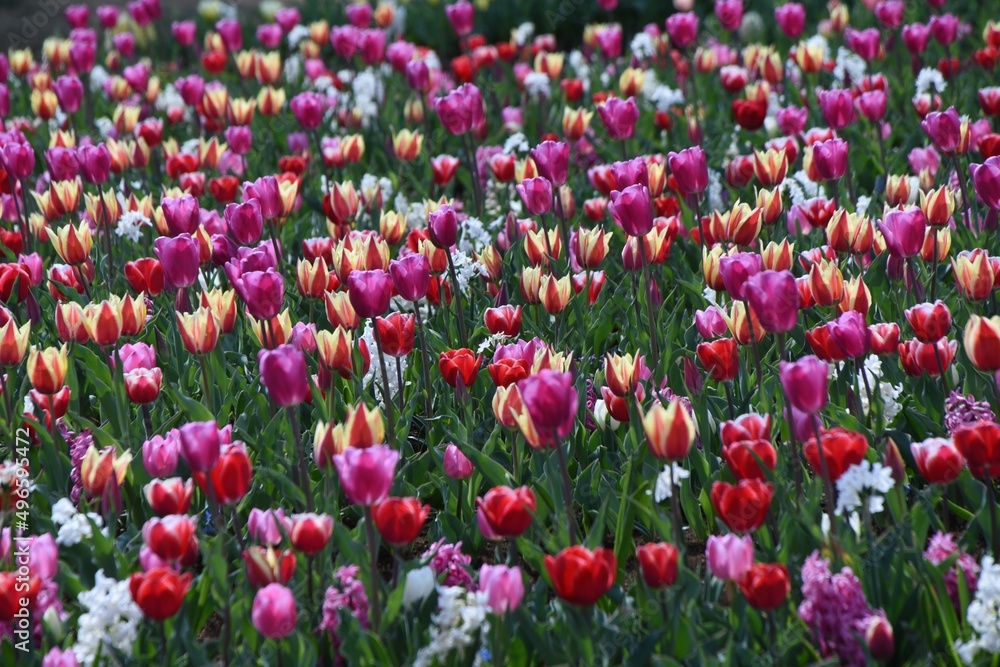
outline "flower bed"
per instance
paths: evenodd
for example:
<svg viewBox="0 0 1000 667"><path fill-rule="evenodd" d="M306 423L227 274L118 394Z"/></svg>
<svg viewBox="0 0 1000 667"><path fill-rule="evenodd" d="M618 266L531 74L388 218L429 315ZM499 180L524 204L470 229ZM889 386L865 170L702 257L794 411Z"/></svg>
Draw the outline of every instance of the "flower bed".
<svg viewBox="0 0 1000 667"><path fill-rule="evenodd" d="M996 664L1000 651L1000 528L998 524L1000 337L997 213L1000 208L1000 89L991 86L1000 56L1000 25L940 0L914 7L897 0L826 6L720 0L707 15L658 3L579 2L579 16L595 17L566 47L568 28L524 23L488 42L491 14L463 1L442 6L351 3L335 25L292 8L264 7L264 21L250 29L216 3L211 21L167 20L157 0L138 0L126 8L69 6L70 36L0 56L0 245L0 355L4 449L0 471L0 654L3 664L82 665L483 664ZM437 52L418 40L436 22L450 31Z"/></svg>

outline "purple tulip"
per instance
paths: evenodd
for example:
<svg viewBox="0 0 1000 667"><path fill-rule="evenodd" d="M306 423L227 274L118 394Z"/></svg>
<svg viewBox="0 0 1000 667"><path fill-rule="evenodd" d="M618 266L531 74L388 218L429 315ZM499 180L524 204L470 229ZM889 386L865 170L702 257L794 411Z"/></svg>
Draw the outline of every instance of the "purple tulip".
<svg viewBox="0 0 1000 667"><path fill-rule="evenodd" d="M389 272L397 293L405 300L415 302L425 297L430 286L430 263L425 255L418 253L413 253L389 262Z"/></svg>
<svg viewBox="0 0 1000 667"><path fill-rule="evenodd" d="M767 331L773 333L782 333L790 331L796 326L800 302L795 276L789 271L775 271L767 270L750 277L745 284L744 291L745 296L762 327Z"/></svg>
<svg viewBox="0 0 1000 667"><path fill-rule="evenodd" d="M235 240L242 245L252 245L260 240L263 229L263 220L259 200L251 199L240 204L232 203L227 205L224 211L224 216L230 233Z"/></svg>
<svg viewBox="0 0 1000 667"><path fill-rule="evenodd" d="M518 382L517 386L521 394L523 404L542 443L551 446L556 446L572 433L579 407L578 392L575 388L572 373L549 370L543 370Z"/></svg>
<svg viewBox="0 0 1000 667"><path fill-rule="evenodd" d="M544 215L551 211L553 204L553 191L552 182L541 176L524 179L516 188L530 215Z"/></svg>
<svg viewBox="0 0 1000 667"><path fill-rule="evenodd" d="M719 270L725 289L734 300L742 301L746 299L745 290L745 284L753 276L762 271L763 267L761 256L755 253L743 252L723 257L720 261Z"/></svg>
<svg viewBox="0 0 1000 667"><path fill-rule="evenodd" d="M183 426L179 430L180 453L192 471L199 472L205 472L212 468L218 460L222 441L216 421L206 421L204 422L191 422Z"/></svg>
<svg viewBox="0 0 1000 667"><path fill-rule="evenodd" d="M57 78L53 86L60 107L66 114L72 114L79 110L83 95L83 85L79 78L75 76L64 75Z"/></svg>
<svg viewBox="0 0 1000 667"><path fill-rule="evenodd" d="M820 107L824 120L831 129L839 131L844 129L854 121L855 113L851 91L846 89L837 89L833 90L820 90L817 94Z"/></svg>
<svg viewBox="0 0 1000 667"><path fill-rule="evenodd" d="M930 112L921 122L921 126L938 150L946 154L954 153L957 149L961 140L962 128L962 121L955 107L953 106L942 112Z"/></svg>
<svg viewBox="0 0 1000 667"><path fill-rule="evenodd" d="M200 222L200 210L198 200L190 194L186 194L179 198L165 197L161 199L161 206L164 218L171 236L176 236L180 234L194 234L198 229Z"/></svg>
<svg viewBox="0 0 1000 667"><path fill-rule="evenodd" d="M390 491L399 457L399 453L383 444L367 448L347 448L344 452L333 457L333 461L346 497L353 505L370 506L386 498Z"/></svg>
<svg viewBox="0 0 1000 667"><path fill-rule="evenodd" d="M995 210L1000 209L1000 156L994 156L987 159L981 164L970 164L970 172L975 192L988 207Z"/></svg>
<svg viewBox="0 0 1000 667"><path fill-rule="evenodd" d="M242 274L233 284L238 296L243 300L249 312L256 320L268 320L278 315L283 304L284 294L284 281L283 276L272 268L268 268L264 271L250 271ZM229 263L227 268L233 264Z"/></svg>
<svg viewBox="0 0 1000 667"><path fill-rule="evenodd" d="M728 329L723 313L716 305L710 305L706 310L697 310L695 314L695 324L700 336L705 339L709 340L721 335Z"/></svg>
<svg viewBox="0 0 1000 667"><path fill-rule="evenodd" d="M77 154L81 175L86 182L99 185L104 183L109 179L111 164L111 158L110 153L106 145L102 143L96 146L82 146L77 149Z"/></svg>
<svg viewBox="0 0 1000 667"><path fill-rule="evenodd" d="M473 464L456 445L452 443L447 446L444 455L444 467L445 473L449 478L460 480L468 478L473 473Z"/></svg>
<svg viewBox="0 0 1000 667"><path fill-rule="evenodd" d="M271 350L263 349L258 352L258 362L262 382L266 388L271 399L280 407L293 407L305 401L310 394L309 377L305 356L302 351L290 344L282 344Z"/></svg>
<svg viewBox="0 0 1000 667"><path fill-rule="evenodd" d="M531 156L537 168L539 175L547 179L555 186L559 186L565 183L568 177L568 168L570 152L568 143L560 141L544 141L531 150Z"/></svg>
<svg viewBox="0 0 1000 667"><path fill-rule="evenodd" d="M614 140L624 140L633 136L636 123L639 117L639 109L634 98L630 97L626 100L614 97L597 107L598 112L610 138Z"/></svg>
<svg viewBox="0 0 1000 667"><path fill-rule="evenodd" d="M921 209L913 206L903 210L894 209L886 212L884 220L878 221L877 225L883 236L888 250L891 255L905 259L915 256L919 253L924 240L926 225L926 221Z"/></svg>
<svg viewBox="0 0 1000 667"><path fill-rule="evenodd" d="M475 85L467 83L452 91L445 96L435 99L435 109L440 120L448 132L454 135L460 135L465 134L479 127L485 122L483 99L480 91Z"/></svg>
<svg viewBox="0 0 1000 667"><path fill-rule="evenodd" d="M688 148L676 153L672 152L668 153L668 166L676 181L680 190L685 194L700 194L708 187L708 174L706 156L700 147L696 146Z"/></svg>
<svg viewBox="0 0 1000 667"><path fill-rule="evenodd" d="M812 151L813 164L820 179L826 181L838 180L845 175L848 165L848 153L849 147L847 142L840 138L836 138L812 144Z"/></svg>
<svg viewBox="0 0 1000 667"><path fill-rule="evenodd" d="M818 413L826 406L828 399L828 382L829 368L826 362L813 355L809 355L794 362L781 361L780 366L780 378L784 392L789 402L794 408L811 415Z"/></svg>
<svg viewBox="0 0 1000 667"><path fill-rule="evenodd" d="M608 207L614 220L629 236L638 237L645 236L652 228L654 219L650 193L647 187L637 184L626 187L623 191L613 190L610 194L611 201Z"/></svg>
<svg viewBox="0 0 1000 667"><path fill-rule="evenodd" d="M177 289L183 289L189 287L197 282L200 262L200 243L189 234L184 233L173 237L158 237L154 242L154 251L162 266L165 280L168 285Z"/></svg>
<svg viewBox="0 0 1000 667"><path fill-rule="evenodd" d="M392 278L385 271L378 269L365 271L354 270L348 277L348 287L349 299L359 317L365 319L381 316L388 308L393 286Z"/></svg>
<svg viewBox="0 0 1000 667"><path fill-rule="evenodd" d="M453 207L449 205L444 205L437 210L429 214L427 229L429 238L435 247L446 250L457 244L458 228L458 217Z"/></svg>
<svg viewBox="0 0 1000 667"><path fill-rule="evenodd" d="M144 467L151 476L164 478L172 476L176 470L180 450L179 433L175 428L163 436L155 435L143 443L142 450L142 458Z"/></svg>
<svg viewBox="0 0 1000 667"><path fill-rule="evenodd" d="M848 358L857 358L865 356L871 350L871 337L863 313L851 310L843 313L835 320L827 324L827 329L833 341L843 352Z"/></svg>

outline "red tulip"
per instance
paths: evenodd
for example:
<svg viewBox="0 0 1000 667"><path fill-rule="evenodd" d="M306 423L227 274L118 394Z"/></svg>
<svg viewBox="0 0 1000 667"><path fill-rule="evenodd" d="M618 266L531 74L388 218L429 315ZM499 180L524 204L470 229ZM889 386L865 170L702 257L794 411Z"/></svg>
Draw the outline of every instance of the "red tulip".
<svg viewBox="0 0 1000 667"><path fill-rule="evenodd" d="M933 344L923 343L916 340L912 340L899 344L898 349L901 365L906 374L913 377L918 377L926 373L931 376L938 376L949 368L957 351L957 341L950 341L944 338Z"/></svg>
<svg viewBox="0 0 1000 667"><path fill-rule="evenodd" d="M737 479L751 479L766 480L766 476L763 471L762 466L771 471L775 469L777 462L777 453L771 442L765 439L755 439L737 441L723 446L721 454L723 458Z"/></svg>
<svg viewBox="0 0 1000 667"><path fill-rule="evenodd" d="M696 348L698 358L702 365L714 380L721 382L731 381L739 375L739 366L738 345L733 338L722 338L714 341L701 343Z"/></svg>
<svg viewBox="0 0 1000 667"><path fill-rule="evenodd" d="M372 513L375 524L381 536L390 544L394 546L404 546L411 543L416 539L430 512L430 506L422 505L418 499L413 497L403 498L389 497L372 507Z"/></svg>
<svg viewBox="0 0 1000 667"><path fill-rule="evenodd" d="M303 514L295 514L290 517L292 526L289 532L289 538L294 548L307 555L313 555L323 550L329 541L332 534L334 523L333 518L324 514L305 513Z"/></svg>
<svg viewBox="0 0 1000 667"><path fill-rule="evenodd" d="M128 582L132 597L147 618L157 621L163 621L173 616L178 612L189 589L192 577L189 572L181 575L167 568L159 567L148 571L133 574Z"/></svg>
<svg viewBox="0 0 1000 667"><path fill-rule="evenodd" d="M579 606L588 606L594 604L609 591L616 581L617 561L614 554L611 550L600 547L591 551L582 546L576 545L564 549L555 556L545 555L544 564L553 588L560 598L571 604Z"/></svg>
<svg viewBox="0 0 1000 667"><path fill-rule="evenodd" d="M752 608L762 611L769 611L777 608L785 602L790 591L790 583L788 571L784 564L753 564L739 583L740 588Z"/></svg>
<svg viewBox="0 0 1000 667"><path fill-rule="evenodd" d="M724 482L715 482L712 487L710 496L717 515L722 522L733 531L739 533L751 533L763 524L770 506L774 491L773 486L758 479L742 479L735 486Z"/></svg>
<svg viewBox="0 0 1000 667"><path fill-rule="evenodd" d="M213 495L216 501L222 504L231 504L237 502L245 496L249 489L252 473L252 466L243 443L239 442L221 446L218 461L206 472L192 472L192 477L202 490Z"/></svg>
<svg viewBox="0 0 1000 667"><path fill-rule="evenodd" d="M482 355L474 355L472 351L466 348L451 350L441 353L439 361L439 369L446 382L452 387L456 387L460 379L465 387L470 387L476 380L482 361Z"/></svg>
<svg viewBox="0 0 1000 667"><path fill-rule="evenodd" d="M919 304L905 311L906 318L915 333L917 339L923 343L935 343L946 336L949 332L951 324L951 315L947 305L939 300L932 304L928 303Z"/></svg>
<svg viewBox="0 0 1000 667"><path fill-rule="evenodd" d="M676 582L678 567L678 551L676 547L668 543L649 543L638 547L636 555L640 566L640 570L644 580L650 588L657 589L671 586Z"/></svg>
<svg viewBox="0 0 1000 667"><path fill-rule="evenodd" d="M536 509L536 500L534 492L528 487L524 486L514 489L504 486L499 486L491 489L482 497L477 499L477 506L483 518L487 523L494 534L503 537L517 537L523 534L530 526L533 520Z"/></svg>
<svg viewBox="0 0 1000 667"><path fill-rule="evenodd" d="M832 484L836 482L849 467L860 463L864 459L868 449L868 441L863 434L845 429L841 427L835 427L828 430L821 430L822 450L826 470ZM823 468L819 458L819 449L815 435L804 444L803 453L813 470L818 473L822 473Z"/></svg>
<svg viewBox="0 0 1000 667"><path fill-rule="evenodd" d="M178 477L167 479L154 479L144 487L144 494L150 506L156 514L162 516L180 514L186 514L190 508L193 495L193 484L191 480L184 481Z"/></svg>
<svg viewBox="0 0 1000 667"><path fill-rule="evenodd" d="M965 459L973 475L980 479L989 478L993 480L1000 476L1000 425L986 421L981 421L975 424L963 426L954 432L953 437L955 447Z"/></svg>
<svg viewBox="0 0 1000 667"><path fill-rule="evenodd" d="M722 423L719 433L723 446L729 445L744 440L764 439L769 441L771 437L771 415L762 416L754 413L739 416L735 421L726 421Z"/></svg>
<svg viewBox="0 0 1000 667"><path fill-rule="evenodd" d="M271 583L278 583L287 584L294 574L296 567L296 555L290 550L279 551L271 547L251 546L242 554L250 584L256 588L261 588Z"/></svg>
<svg viewBox="0 0 1000 667"><path fill-rule="evenodd" d="M380 317L376 318L376 324L381 342L383 353L392 357L402 357L407 355L414 349L415 316L411 314L404 314L397 311L384 318Z"/></svg>
<svg viewBox="0 0 1000 667"><path fill-rule="evenodd" d="M137 293L145 292L150 296L157 296L164 290L164 272L160 261L150 256L133 261L126 262L124 268L124 274L131 288Z"/></svg>
<svg viewBox="0 0 1000 667"><path fill-rule="evenodd" d="M145 523L142 529L143 540L155 555L166 561L175 561L180 559L184 556L195 533L195 521L187 515L174 514L159 518L152 518Z"/></svg>
<svg viewBox="0 0 1000 667"><path fill-rule="evenodd" d="M514 337L520 333L521 327L522 310L520 306L503 305L499 307L486 309L484 313L484 323L491 334L503 334L507 336Z"/></svg>
<svg viewBox="0 0 1000 667"><path fill-rule="evenodd" d="M925 480L933 484L948 484L956 480L965 466L965 461L952 440L941 438L930 438L921 442L915 442L911 444L911 449L917 468Z"/></svg>

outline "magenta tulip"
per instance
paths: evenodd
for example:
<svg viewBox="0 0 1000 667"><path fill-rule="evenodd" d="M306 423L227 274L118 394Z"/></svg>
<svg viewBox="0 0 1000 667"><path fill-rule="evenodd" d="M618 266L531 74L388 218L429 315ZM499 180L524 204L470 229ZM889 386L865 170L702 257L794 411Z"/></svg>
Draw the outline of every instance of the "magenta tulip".
<svg viewBox="0 0 1000 667"><path fill-rule="evenodd" d="M745 286L750 278L763 270L762 258L757 253L742 252L722 257L720 261L719 270L725 289L734 300L742 301L746 299Z"/></svg>
<svg viewBox="0 0 1000 667"><path fill-rule="evenodd" d="M780 6L774 10L774 16L779 28L785 36L791 39L797 39L804 32L806 14L805 9L802 4L795 2L791 2Z"/></svg>
<svg viewBox="0 0 1000 667"><path fill-rule="evenodd" d="M397 293L404 299L408 301L418 301L426 296L430 283L430 263L425 255L417 253L413 253L390 262L389 271L392 281Z"/></svg>
<svg viewBox="0 0 1000 667"><path fill-rule="evenodd" d="M452 443L447 446L444 455L444 466L445 474L450 478L459 480L468 478L473 473L473 464L456 445Z"/></svg>
<svg viewBox="0 0 1000 667"><path fill-rule="evenodd" d="M387 497L392 485L399 456L398 452L385 445L376 445L368 448L359 448L349 447L342 453L333 456L333 461L346 497L353 504L364 506L374 505Z"/></svg>
<svg viewBox="0 0 1000 667"><path fill-rule="evenodd" d="M836 89L834 90L819 90L817 96L823 117L828 126L835 131L843 130L855 120L855 113L851 91L847 89Z"/></svg>
<svg viewBox="0 0 1000 667"><path fill-rule="evenodd" d="M238 20L226 18L219 21L215 24L216 31L220 36L227 51L231 53L235 53L243 49L243 39L242 28Z"/></svg>
<svg viewBox="0 0 1000 667"><path fill-rule="evenodd" d="M885 116L887 105L887 96L884 90L873 90L868 92L863 93L855 100L855 104L858 111L867 121L874 122L880 120Z"/></svg>
<svg viewBox="0 0 1000 667"><path fill-rule="evenodd" d="M676 48L680 49L684 49L692 45L695 41L697 37L698 25L698 18L696 14L692 12L674 13L666 19L665 26L672 45Z"/></svg>
<svg viewBox="0 0 1000 667"><path fill-rule="evenodd" d="M526 179L516 186L518 192L528 211L531 215L544 215L551 211L553 204L553 190L552 183L546 178L539 176Z"/></svg>
<svg viewBox="0 0 1000 667"><path fill-rule="evenodd" d="M222 440L216 421L206 421L204 422L191 422L179 428L179 451L191 470L197 472L204 472L210 470L219 459Z"/></svg>
<svg viewBox="0 0 1000 667"><path fill-rule="evenodd" d="M925 236L926 220L921 210L915 206L902 210L894 209L886 212L884 220L878 221L877 225L883 236L888 250L891 255L904 259L916 256L920 251Z"/></svg>
<svg viewBox="0 0 1000 667"><path fill-rule="evenodd" d="M1000 209L1000 156L994 156L987 159L981 164L970 164L970 173L975 191L979 198L990 208L995 210Z"/></svg>
<svg viewBox="0 0 1000 667"><path fill-rule="evenodd" d="M271 350L263 349L258 352L258 361L262 383L267 388L269 396L279 407L291 407L301 404L310 396L309 377L305 356L302 351L290 344L282 344Z"/></svg>
<svg viewBox="0 0 1000 667"><path fill-rule="evenodd" d="M277 180L273 175L259 178L253 182L243 182L243 202L256 198L260 206L261 214L265 220L270 220L279 216L283 209Z"/></svg>
<svg viewBox="0 0 1000 667"><path fill-rule="evenodd" d="M924 24L914 23L903 27L901 31L902 40L908 52L914 55L920 55L926 50L930 35L930 27Z"/></svg>
<svg viewBox="0 0 1000 667"><path fill-rule="evenodd" d="M196 232L200 224L200 210L198 200L190 194L186 194L179 198L165 197L161 199L161 207L165 221L171 236L176 236L180 234L192 234Z"/></svg>
<svg viewBox="0 0 1000 667"><path fill-rule="evenodd" d="M608 207L616 223L630 236L639 237L645 236L652 228L654 219L649 189L644 186L636 184L627 187L622 191L615 190L610 193L611 202Z"/></svg>
<svg viewBox="0 0 1000 667"><path fill-rule="evenodd" d="M668 154L668 166L676 181L680 190L686 195L699 194L708 187L708 174L706 156L700 147L696 146L684 149L676 153L672 152Z"/></svg>
<svg viewBox="0 0 1000 667"><path fill-rule="evenodd" d="M165 282L170 286L177 289L184 289L193 285L197 282L200 262L200 243L189 234L185 233L172 237L158 237L154 242L154 251L162 266Z"/></svg>
<svg viewBox="0 0 1000 667"><path fill-rule="evenodd" d="M393 287L392 279L385 271L378 269L365 271L354 270L348 277L348 287L349 299L359 317L365 319L381 316L388 309Z"/></svg>
<svg viewBox="0 0 1000 667"><path fill-rule="evenodd" d="M844 176L848 167L848 156L849 146L847 142L840 138L836 138L812 144L812 151L813 164L820 179L826 181L838 180Z"/></svg>
<svg viewBox="0 0 1000 667"><path fill-rule="evenodd" d="M195 21L185 20L183 21L174 21L171 25L171 33L175 41L182 47L188 47L192 45L196 36L196 26Z"/></svg>
<svg viewBox="0 0 1000 667"><path fill-rule="evenodd" d="M715 14L724 30L733 31L738 30L742 23L744 8L742 0L716 0L714 8Z"/></svg>
<svg viewBox="0 0 1000 667"><path fill-rule="evenodd" d="M930 32L934 39L942 45L947 47L953 43L957 39L960 22L958 18L951 14L944 14L932 17L929 24Z"/></svg>
<svg viewBox="0 0 1000 667"><path fill-rule="evenodd" d="M58 77L54 83L53 87L60 107L65 113L72 114L79 110L83 96L83 85L78 77L66 75Z"/></svg>
<svg viewBox="0 0 1000 667"><path fill-rule="evenodd" d="M445 96L435 99L435 109L440 120L447 131L454 135L460 135L465 134L479 127L485 122L483 99L480 91L475 85L467 83L452 91Z"/></svg>
<svg viewBox="0 0 1000 667"><path fill-rule="evenodd" d="M828 381L829 369L828 364L813 355L809 355L794 362L781 361L780 366L780 378L785 395L792 407L810 415L818 413L826 406L828 399Z"/></svg>
<svg viewBox="0 0 1000 667"><path fill-rule="evenodd" d="M294 632L297 618L297 613L294 595L290 589L280 583L271 583L257 591L251 608L251 619L254 626L261 635L271 639L281 639L288 636Z"/></svg>
<svg viewBox="0 0 1000 667"><path fill-rule="evenodd" d="M767 270L750 277L745 284L744 294L761 325L767 331L773 333L782 333L790 331L796 326L800 301L795 276L789 271L775 271Z"/></svg>
<svg viewBox="0 0 1000 667"><path fill-rule="evenodd" d="M459 37L464 37L472 33L474 26L474 11L472 3L465 0L460 0L459 2L445 6L445 13L448 20L455 32Z"/></svg>
<svg viewBox="0 0 1000 667"><path fill-rule="evenodd" d="M697 310L695 314L695 324L700 336L705 339L709 340L721 335L726 332L728 328L722 311L716 305L710 305L706 310Z"/></svg>
<svg viewBox="0 0 1000 667"><path fill-rule="evenodd" d="M276 316L281 312L284 296L284 280L281 274L277 272L272 268L268 268L264 271L251 271L244 273L232 283L237 294L246 305L248 311L256 320L268 320Z"/></svg>
<svg viewBox="0 0 1000 667"><path fill-rule="evenodd" d="M858 358L867 355L871 348L871 336L863 314L857 311L852 310L843 313L835 320L827 324L827 329L833 342L837 345L848 358Z"/></svg>
<svg viewBox="0 0 1000 667"><path fill-rule="evenodd" d="M267 546L275 546L281 543L291 530L292 522L285 515L281 509L272 509L262 510L254 507L250 512L247 527L249 536L258 543Z"/></svg>
<svg viewBox="0 0 1000 667"><path fill-rule="evenodd" d="M962 121L955 107L953 106L942 112L930 112L921 122L921 126L939 151L948 154L954 153L958 149L961 138Z"/></svg>
<svg viewBox="0 0 1000 667"><path fill-rule="evenodd" d="M263 219L258 199L251 199L240 204L232 203L227 205L224 211L224 217L231 235L240 245L252 245L260 240L263 229Z"/></svg>
<svg viewBox="0 0 1000 667"><path fill-rule="evenodd" d="M560 186L567 181L570 150L568 143L560 141L544 141L531 150L531 155L540 176L546 178L555 186Z"/></svg>
<svg viewBox="0 0 1000 667"><path fill-rule="evenodd" d="M630 97L626 100L614 97L597 107L598 112L610 138L616 140L623 140L632 137L639 117L639 109L634 98Z"/></svg>
<svg viewBox="0 0 1000 667"><path fill-rule="evenodd" d="M153 477L170 477L176 470L180 449L179 432L175 429L162 436L156 434L142 444L142 459L145 470Z"/></svg>
<svg viewBox="0 0 1000 667"><path fill-rule="evenodd" d="M110 173L111 163L110 153L106 145L102 143L95 146L82 146L77 149L77 154L81 175L86 182L93 184L102 184L107 181Z"/></svg>
<svg viewBox="0 0 1000 667"><path fill-rule="evenodd" d="M321 94L310 91L305 91L293 97L290 103L290 108L300 126L307 131L316 129L322 121L325 108L325 99Z"/></svg>
<svg viewBox="0 0 1000 667"><path fill-rule="evenodd" d="M45 153L45 157L49 168L50 176L53 181L73 180L78 176L80 169L75 148L55 147L48 149Z"/></svg>
<svg viewBox="0 0 1000 667"><path fill-rule="evenodd" d="M20 143L16 141L8 141L3 147L0 153L0 161L10 177L18 180L27 178L34 171L35 161L35 155L33 147L28 143Z"/></svg>
<svg viewBox="0 0 1000 667"><path fill-rule="evenodd" d="M749 535L739 536L733 533L720 536L709 536L706 548L706 557L709 570L716 578L726 581L739 581L750 568L753 563L754 552L753 541Z"/></svg>
<svg viewBox="0 0 1000 667"><path fill-rule="evenodd" d="M579 408L578 392L575 388L572 373L550 370L543 370L520 381L516 384L521 394L522 402L527 411L542 444L554 446L569 436L573 429Z"/></svg>
<svg viewBox="0 0 1000 667"><path fill-rule="evenodd" d="M446 250L450 249L457 243L458 229L458 220L457 213L451 205L443 205L437 210L432 212L427 216L428 220L427 229L429 238L435 247Z"/></svg>

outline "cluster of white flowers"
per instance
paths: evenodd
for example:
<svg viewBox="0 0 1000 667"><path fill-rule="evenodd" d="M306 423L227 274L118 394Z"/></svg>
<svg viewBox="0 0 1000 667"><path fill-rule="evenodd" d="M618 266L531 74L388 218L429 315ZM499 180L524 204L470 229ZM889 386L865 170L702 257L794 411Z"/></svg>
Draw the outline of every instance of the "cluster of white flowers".
<svg viewBox="0 0 1000 667"><path fill-rule="evenodd" d="M630 50L633 56L640 60L652 58L656 55L656 46L652 36L648 33L643 31L636 34L631 41L630 46Z"/></svg>
<svg viewBox="0 0 1000 667"><path fill-rule="evenodd" d="M394 187L392 182L389 178L384 176L380 177L369 173L363 175L360 184L360 192L364 198L371 200L380 193L384 203L393 199L393 195Z"/></svg>
<svg viewBox="0 0 1000 667"><path fill-rule="evenodd" d="M51 518L53 523L59 527L55 542L61 546L73 546L92 536L92 528L95 524L99 529L104 529L102 517L95 513L82 513L77 511L76 507L69 498L62 498L53 505Z"/></svg>
<svg viewBox="0 0 1000 667"><path fill-rule="evenodd" d="M524 79L524 86L527 93L533 98L537 99L541 98L548 99L551 95L551 83L548 75L542 72L529 72Z"/></svg>
<svg viewBox="0 0 1000 667"><path fill-rule="evenodd" d="M113 120L107 117L100 117L95 119L94 123L99 133L103 139L110 138L116 130Z"/></svg>
<svg viewBox="0 0 1000 667"><path fill-rule="evenodd" d="M709 210L722 210L727 207L724 205L722 197L723 191L723 182L722 177L719 171L714 169L708 169L709 178L708 191L708 204Z"/></svg>
<svg viewBox="0 0 1000 667"><path fill-rule="evenodd" d="M860 214L866 213L872 201L872 197L867 195L861 195L858 199L855 206L855 211Z"/></svg>
<svg viewBox="0 0 1000 667"><path fill-rule="evenodd" d="M492 243L493 237L487 230L482 220L473 216L469 216L462 222L461 237L458 243L458 249L464 253L479 252L484 248Z"/></svg>
<svg viewBox="0 0 1000 667"><path fill-rule="evenodd" d="M286 59L283 65L283 75L286 82L296 82L301 78L303 67L302 57L297 54L293 54Z"/></svg>
<svg viewBox="0 0 1000 667"><path fill-rule="evenodd" d="M830 56L830 47L827 39L819 34L811 36L806 42L807 47L814 47L818 46L822 51L824 60L828 60Z"/></svg>
<svg viewBox="0 0 1000 667"><path fill-rule="evenodd" d="M656 79L652 71L648 71L643 83L642 94L643 98L661 112L666 112L672 107L684 104L685 98L682 91L660 83Z"/></svg>
<svg viewBox="0 0 1000 667"><path fill-rule="evenodd" d="M876 387L882 400L883 406L883 418L886 424L890 424L902 410L902 406L899 400L903 393L903 389L901 384L894 385L889 382L882 380L882 360L876 355L872 354L866 358L863 367L869 387ZM859 392L860 400L864 413L868 414L870 407L866 390ZM839 369L833 368L833 375L835 379ZM843 369L845 363L840 361L839 368Z"/></svg>
<svg viewBox="0 0 1000 667"><path fill-rule="evenodd" d="M471 282L474 278L485 275L485 267L479 262L474 259L470 253L459 250L452 254L452 258L455 270L456 288L463 294L468 294Z"/></svg>
<svg viewBox="0 0 1000 667"><path fill-rule="evenodd" d="M125 237L134 244L142 238L142 228L148 226L152 226L151 221L139 211L127 211L120 218L115 229L116 236Z"/></svg>
<svg viewBox="0 0 1000 667"><path fill-rule="evenodd" d="M173 83L168 83L160 92L156 99L155 104L156 109L164 112L173 108L186 108L185 102Z"/></svg>
<svg viewBox="0 0 1000 667"><path fill-rule="evenodd" d="M967 642L956 642L956 647L961 658L967 664L973 664L976 655L980 650L993 655L1000 655L1000 562L996 562L993 556L987 554L983 556L976 594L966 611L967 622L977 636Z"/></svg>
<svg viewBox="0 0 1000 667"><path fill-rule="evenodd" d="M659 474L656 480L653 492L654 500L658 503L672 497L674 480L676 480L678 484L683 480L690 477L690 472L682 467L679 463L674 462L665 466L663 471Z"/></svg>
<svg viewBox="0 0 1000 667"><path fill-rule="evenodd" d="M858 81L864 77L867 71L867 65L864 59L855 53L842 46L838 48L835 68L833 73L836 80L841 84Z"/></svg>
<svg viewBox="0 0 1000 667"><path fill-rule="evenodd" d="M511 35L514 42L518 47L526 45L533 36L535 31L535 27L533 23L529 22L524 22L515 29L512 30Z"/></svg>
<svg viewBox="0 0 1000 667"><path fill-rule="evenodd" d="M890 491L895 485L891 469L879 463L872 463L865 460L860 463L853 465L846 470L836 482L837 492L837 504L835 512L838 516L848 513L853 513L866 505L869 513L874 514L881 513L884 508L884 494Z"/></svg>
<svg viewBox="0 0 1000 667"><path fill-rule="evenodd" d="M403 194L402 192L396 195L393 203L395 211L405 219L409 229L418 228L422 228L426 226L426 212L422 202L409 202ZM388 198L383 197L384 201Z"/></svg>
<svg viewBox="0 0 1000 667"><path fill-rule="evenodd" d="M531 147L525 135L521 132L516 132L506 139L503 146L503 153L507 155L515 155L519 153L527 153Z"/></svg>
<svg viewBox="0 0 1000 667"><path fill-rule="evenodd" d="M340 106L359 110L362 117L362 123L363 127L369 127L372 120L379 115L379 110L384 98L385 89L383 79L377 71L370 67L354 75L350 82L351 88L351 93L341 92L339 102Z"/></svg>
<svg viewBox="0 0 1000 667"><path fill-rule="evenodd" d="M310 30L306 25L298 24L292 28L287 35L287 39L290 50L295 50L302 41L310 37Z"/></svg>
<svg viewBox="0 0 1000 667"><path fill-rule="evenodd" d="M79 605L86 611L78 619L77 642L73 647L73 652L81 665L92 665L99 654L106 655L108 651L101 646L106 646L130 655L143 614L131 597L128 580L118 581L105 575L102 569L96 573L94 588L78 595Z"/></svg>
<svg viewBox="0 0 1000 667"><path fill-rule="evenodd" d="M511 338L500 331L484 339L477 349L477 354L482 354L493 349L502 344L504 344Z"/></svg>
<svg viewBox="0 0 1000 667"><path fill-rule="evenodd" d="M89 83L91 92L98 93L103 91L103 87L105 83L111 76L105 68L100 65L96 65L91 71L89 75ZM17 77L11 77L11 81L18 81ZM168 87L172 87L171 83Z"/></svg>
<svg viewBox="0 0 1000 667"><path fill-rule="evenodd" d="M480 631L485 635L489 630L489 609L487 605L488 595L483 592L471 592L460 586L445 587L438 586L438 612L432 616L432 625L430 629L430 643L419 650L414 662L414 667L428 667L432 665L445 662L445 658L455 652L462 654L477 641ZM478 651L474 664L481 664L482 661Z"/></svg>
<svg viewBox="0 0 1000 667"><path fill-rule="evenodd" d="M915 80L915 87L916 95L922 95L932 90L937 93L942 93L947 87L947 83L942 74L936 68L924 67L918 74Z"/></svg>
<svg viewBox="0 0 1000 667"><path fill-rule="evenodd" d="M819 184L811 181L804 170L800 170L791 175L791 179L786 179L783 183L788 184L786 188L793 205L801 204L807 200L819 196L822 192Z"/></svg>

